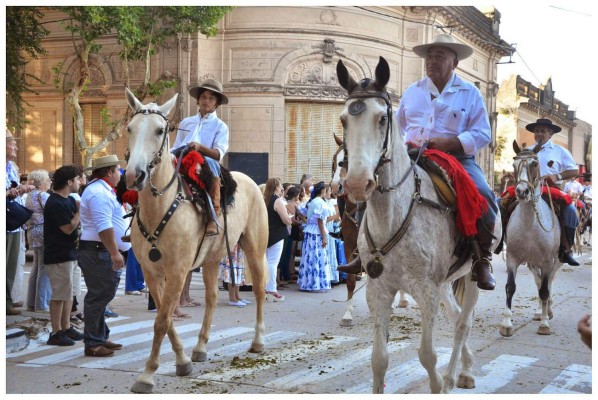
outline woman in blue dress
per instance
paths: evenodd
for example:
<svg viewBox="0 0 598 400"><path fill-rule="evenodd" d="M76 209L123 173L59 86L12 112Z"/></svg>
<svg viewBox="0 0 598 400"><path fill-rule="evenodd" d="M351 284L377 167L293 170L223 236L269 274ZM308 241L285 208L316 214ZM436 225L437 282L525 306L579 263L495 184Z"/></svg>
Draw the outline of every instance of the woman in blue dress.
<svg viewBox="0 0 598 400"><path fill-rule="evenodd" d="M311 195L311 199L307 202L306 207L307 223L304 230L304 238L302 248L302 253L297 282L301 291L324 292L331 289L331 283L329 253L327 248L328 244L328 232L325 225L330 214L329 208L322 197L325 193L326 185L323 181L315 185Z"/></svg>

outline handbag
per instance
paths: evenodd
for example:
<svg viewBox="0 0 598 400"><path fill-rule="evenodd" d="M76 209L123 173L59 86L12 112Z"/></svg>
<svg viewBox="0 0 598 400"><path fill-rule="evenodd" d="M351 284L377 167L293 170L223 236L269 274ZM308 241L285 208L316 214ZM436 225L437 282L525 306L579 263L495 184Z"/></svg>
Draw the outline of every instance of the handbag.
<svg viewBox="0 0 598 400"><path fill-rule="evenodd" d="M14 201L6 201L6 231L12 231L18 229L30 219L33 213L33 211Z"/></svg>

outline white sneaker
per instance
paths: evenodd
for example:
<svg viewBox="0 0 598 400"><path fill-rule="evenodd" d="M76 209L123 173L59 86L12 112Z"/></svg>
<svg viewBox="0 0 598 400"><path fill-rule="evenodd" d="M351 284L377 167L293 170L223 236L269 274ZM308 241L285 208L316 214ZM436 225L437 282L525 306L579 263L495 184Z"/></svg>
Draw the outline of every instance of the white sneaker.
<svg viewBox="0 0 598 400"><path fill-rule="evenodd" d="M246 304L244 302L240 301L236 302L230 301L229 300L228 305L231 306L241 307L241 308L246 306Z"/></svg>
<svg viewBox="0 0 598 400"><path fill-rule="evenodd" d="M250 301L246 299L241 299L240 301L246 304L251 304L251 301Z"/></svg>
<svg viewBox="0 0 598 400"><path fill-rule="evenodd" d="M278 302L282 302L285 300L285 296L282 295L276 292L269 292L271 293L266 293L266 301Z"/></svg>

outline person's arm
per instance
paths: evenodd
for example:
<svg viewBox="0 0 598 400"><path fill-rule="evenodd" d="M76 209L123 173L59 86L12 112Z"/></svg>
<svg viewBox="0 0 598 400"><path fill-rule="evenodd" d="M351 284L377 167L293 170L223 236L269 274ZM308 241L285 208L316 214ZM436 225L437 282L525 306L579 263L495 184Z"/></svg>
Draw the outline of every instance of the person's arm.
<svg viewBox="0 0 598 400"><path fill-rule="evenodd" d="M121 269L125 267L124 259L118 248L113 228L109 228L99 232L99 236L103 244L106 248L110 255L113 270Z"/></svg>
<svg viewBox="0 0 598 400"><path fill-rule="evenodd" d="M76 213L73 216L69 224L67 224L59 226L59 228L64 234L69 235L75 230L76 230L79 225L80 219L80 215L79 208Z"/></svg>
<svg viewBox="0 0 598 400"><path fill-rule="evenodd" d="M328 243L328 237L324 223L324 221L320 218L318 218L318 227L320 231L320 233L322 237L322 247L327 247Z"/></svg>
<svg viewBox="0 0 598 400"><path fill-rule="evenodd" d="M91 215L92 222L96 228L100 238L110 255L112 262L112 268L115 270L120 269L124 267L124 260L119 251L114 232L112 221L113 204L107 197L100 194L91 196L88 202L89 209L92 210Z"/></svg>
<svg viewBox="0 0 598 400"><path fill-rule="evenodd" d="M278 214L285 225L291 225L292 221L284 204L282 198L279 197L275 202L274 205L274 209Z"/></svg>
<svg viewBox="0 0 598 400"><path fill-rule="evenodd" d="M217 160L215 161L220 161L220 153L217 149L209 148L208 147L203 145L196 142L192 142L188 144L191 146L197 151L203 155L211 158Z"/></svg>
<svg viewBox="0 0 598 400"><path fill-rule="evenodd" d="M580 333L582 342L587 345L591 350L592 346L592 336L591 319L590 315L584 315L578 323L578 332Z"/></svg>

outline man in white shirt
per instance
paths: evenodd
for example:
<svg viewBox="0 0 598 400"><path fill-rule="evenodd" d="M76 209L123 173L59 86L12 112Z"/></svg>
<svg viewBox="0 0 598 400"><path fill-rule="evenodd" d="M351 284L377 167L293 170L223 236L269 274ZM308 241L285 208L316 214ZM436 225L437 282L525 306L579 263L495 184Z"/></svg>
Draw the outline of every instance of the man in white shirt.
<svg viewBox="0 0 598 400"><path fill-rule="evenodd" d="M435 37L431 43L413 47L413 51L419 56L425 59L426 77L409 86L401 99L400 105L395 115L401 132L406 142L411 142L417 146L421 146L428 140L428 148L443 151L456 157L472 179L478 190L488 203L488 211L477 223L477 235L474 239L474 261L472 267L472 279L477 280L477 285L480 289L493 290L495 286L495 280L492 274L491 257L492 234L498 209L494 193L489 186L483 172L476 162L475 157L479 151L490 143L491 133L488 116L482 95L474 85L464 80L454 72L460 60L468 58L473 52L472 48L455 40L452 36L442 34Z"/></svg>
<svg viewBox="0 0 598 400"><path fill-rule="evenodd" d="M222 93L222 84L214 79L205 79L200 86L193 87L189 90L189 94L196 99L198 110L197 114L186 118L181 121L171 152L176 153L184 146L188 146L202 154L214 175L208 194L212 204L214 213L206 228L206 235L218 235L218 227L216 218L220 213L220 164L229 147L229 133L228 126L216 115L216 109L222 104L228 104L228 97Z"/></svg>
<svg viewBox="0 0 598 400"><path fill-rule="evenodd" d="M581 194L583 189L583 185L577 180L578 176L577 176L570 178L570 179L565 185L563 189L566 193L572 196L576 194Z"/></svg>
<svg viewBox="0 0 598 400"><path fill-rule="evenodd" d="M578 176L578 168L570 152L566 149L558 145L554 144L551 140L552 135L561 131L560 127L553 124L550 119L541 118L534 123L526 125L527 130L534 133L536 144L529 148L534 148L539 145L541 148L537 153L540 166L540 175L547 180L549 184L557 186L559 182L573 178ZM561 213L561 246L559 250L559 257L561 262L574 266L579 266L579 263L573 258L571 248L574 243L576 228L579 222L575 208L573 204L562 208Z"/></svg>
<svg viewBox="0 0 598 400"><path fill-rule="evenodd" d="M111 356L115 350L121 349L122 345L108 340L110 330L105 322L105 309L115 295L122 270L125 266L122 253L128 251L131 245L121 239L127 228L127 223L123 218L125 211L116 198L115 187L121 178L120 161L114 154L93 160L91 169L92 173L90 182L81 195L80 216L82 231L79 243L78 263L83 273L87 289L87 293L84 300L84 333L85 355L93 357Z"/></svg>
<svg viewBox="0 0 598 400"><path fill-rule="evenodd" d="M584 197L584 201L587 203L588 202L592 203L592 192L591 179L589 175L585 174L584 173L582 192Z"/></svg>

